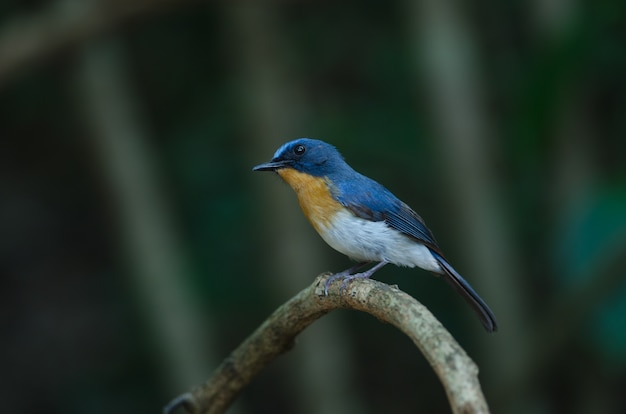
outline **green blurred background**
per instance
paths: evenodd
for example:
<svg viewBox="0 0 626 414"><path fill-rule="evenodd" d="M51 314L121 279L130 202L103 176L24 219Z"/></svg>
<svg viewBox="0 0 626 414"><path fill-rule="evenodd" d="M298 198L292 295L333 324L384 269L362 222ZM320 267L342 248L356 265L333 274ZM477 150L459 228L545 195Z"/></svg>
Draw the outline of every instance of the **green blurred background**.
<svg viewBox="0 0 626 414"><path fill-rule="evenodd" d="M3 0L0 5L0 308L0 411L8 413L156 413L173 397L208 378L213 368L279 305L312 282L320 272L348 268L349 261L325 245L301 215L292 191L275 176L250 172L253 165L270 159L279 144L303 135L333 142L356 169L384 184L425 218L451 262L472 284L496 313L501 332L486 334L474 314L446 284L424 271L386 267L376 277L408 292L429 307L481 367L480 379L493 413L626 413L626 3L619 1L459 1L444 0L325 3L301 1L265 2L204 2L187 0ZM448 413L446 396L428 364L405 336L367 315L340 310L325 317L302 334L295 349L272 364L242 393L231 413Z"/></svg>

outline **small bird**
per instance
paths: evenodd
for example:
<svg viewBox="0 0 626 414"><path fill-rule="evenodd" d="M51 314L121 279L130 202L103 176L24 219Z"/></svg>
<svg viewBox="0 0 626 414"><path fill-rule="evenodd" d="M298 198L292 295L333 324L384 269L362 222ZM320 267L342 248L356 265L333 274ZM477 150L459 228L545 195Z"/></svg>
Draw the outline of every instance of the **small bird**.
<svg viewBox="0 0 626 414"><path fill-rule="evenodd" d="M332 275L325 284L325 294L328 295L328 286L334 280L343 279L342 290L350 280L357 278L368 278L385 265L391 263L399 266L418 267L440 275L465 299L477 314L487 332L496 332L497 326L494 314L464 278L446 260L433 235L419 215L379 183L359 173L349 166L335 147L323 141L307 138L300 138L283 144L275 153L271 161L254 166L252 171L272 171L277 173L295 192L304 215L328 245L357 262L357 264L344 271ZM378 262L367 271L356 273L359 269L372 262Z"/></svg>

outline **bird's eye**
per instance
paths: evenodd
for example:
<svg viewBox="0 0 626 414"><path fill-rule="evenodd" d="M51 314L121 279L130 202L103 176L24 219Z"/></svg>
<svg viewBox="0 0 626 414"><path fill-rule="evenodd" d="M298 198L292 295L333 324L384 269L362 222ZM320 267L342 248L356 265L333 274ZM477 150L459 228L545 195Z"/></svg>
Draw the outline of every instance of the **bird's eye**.
<svg viewBox="0 0 626 414"><path fill-rule="evenodd" d="M293 150L294 154L300 156L304 153L306 149L304 145L296 145Z"/></svg>

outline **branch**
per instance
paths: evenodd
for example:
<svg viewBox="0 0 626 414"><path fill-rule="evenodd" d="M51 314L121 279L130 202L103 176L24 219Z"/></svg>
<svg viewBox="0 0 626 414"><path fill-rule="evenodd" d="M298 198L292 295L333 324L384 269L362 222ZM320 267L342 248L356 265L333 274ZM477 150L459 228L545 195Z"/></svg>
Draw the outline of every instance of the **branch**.
<svg viewBox="0 0 626 414"><path fill-rule="evenodd" d="M342 295L339 291L340 282L332 283L328 296L323 295L323 286L329 275L318 276L313 284L303 290L279 308L222 363L206 383L176 398L163 409L166 414L172 414L180 408L191 414L215 414L224 412L243 388L250 382L259 371L275 358L293 347L296 336L317 319L336 309L348 308L366 312L385 322L392 324L410 337L432 366L443 385L454 413L489 413L488 407L478 381L478 368L451 335L429 311L412 297L396 288L371 279L360 279L352 281Z"/></svg>

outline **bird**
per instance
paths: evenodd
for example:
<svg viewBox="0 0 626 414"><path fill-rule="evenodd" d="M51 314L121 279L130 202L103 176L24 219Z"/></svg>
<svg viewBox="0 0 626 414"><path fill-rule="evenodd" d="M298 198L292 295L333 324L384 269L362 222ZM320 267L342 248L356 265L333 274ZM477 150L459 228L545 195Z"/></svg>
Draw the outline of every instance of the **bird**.
<svg viewBox="0 0 626 414"><path fill-rule="evenodd" d="M334 146L323 141L310 138L298 138L284 144L277 149L270 161L254 166L252 170L275 172L295 191L302 211L315 230L330 247L356 261L355 265L328 278L324 287L324 293L328 296L328 287L334 280L343 279L340 293L349 281L359 278L370 278L374 273L387 264L405 267L418 267L443 277L463 298L477 314L486 331L495 332L498 328L494 314L485 302L445 258L432 233L420 215L378 182L354 170ZM364 272L357 272L369 263L374 266Z"/></svg>

